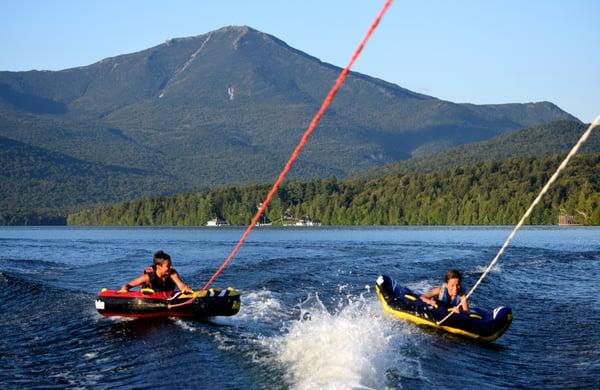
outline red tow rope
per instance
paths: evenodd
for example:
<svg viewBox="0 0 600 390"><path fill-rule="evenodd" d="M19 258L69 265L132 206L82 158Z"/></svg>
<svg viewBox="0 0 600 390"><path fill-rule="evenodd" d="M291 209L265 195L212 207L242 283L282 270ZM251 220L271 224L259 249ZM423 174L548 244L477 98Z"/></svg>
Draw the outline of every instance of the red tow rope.
<svg viewBox="0 0 600 390"><path fill-rule="evenodd" d="M237 253L257 223L288 173L299 154L305 145L309 138L346 78L352 66L360 54L362 50L391 4L393 0L386 0L386 2L373 22L365 36L355 51L348 65L342 70L335 83L324 100L319 110L313 118L297 146L293 152L267 196L244 233L232 251L210 279L205 284L200 291L206 290L231 261Z"/></svg>

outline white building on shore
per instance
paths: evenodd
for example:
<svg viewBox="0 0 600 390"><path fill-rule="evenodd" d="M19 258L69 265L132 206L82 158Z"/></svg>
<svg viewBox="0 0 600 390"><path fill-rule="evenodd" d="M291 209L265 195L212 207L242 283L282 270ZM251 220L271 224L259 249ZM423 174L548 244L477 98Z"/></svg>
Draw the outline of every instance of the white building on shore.
<svg viewBox="0 0 600 390"><path fill-rule="evenodd" d="M221 219L217 217L215 217L215 218L206 222L205 226L214 227L222 226L226 226L228 225L226 221Z"/></svg>

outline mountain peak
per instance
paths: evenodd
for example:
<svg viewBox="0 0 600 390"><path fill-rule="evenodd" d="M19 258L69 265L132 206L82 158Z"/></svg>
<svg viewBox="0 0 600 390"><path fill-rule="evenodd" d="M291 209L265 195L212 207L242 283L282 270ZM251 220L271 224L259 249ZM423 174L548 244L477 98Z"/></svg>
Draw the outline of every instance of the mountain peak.
<svg viewBox="0 0 600 390"><path fill-rule="evenodd" d="M233 32L240 33L257 32L261 32L246 25L227 25L229 26L225 26L213 31L214 32Z"/></svg>
<svg viewBox="0 0 600 390"><path fill-rule="evenodd" d="M93 163L146 170L173 180L173 191L228 184L271 180L309 120L338 76L341 69L291 47L277 38L247 26L230 25L197 36L171 39L165 43L134 53L126 54L83 67L56 72L0 72L0 136ZM296 167L297 177L344 176L355 171L410 157L416 153L426 154L468 142L484 140L509 130L572 117L550 103L479 105L454 103L419 94L376 78L351 72L303 156L303 162Z"/></svg>
<svg viewBox="0 0 600 390"><path fill-rule="evenodd" d="M165 42L165 44L169 45L173 43L184 42L203 39L206 39L207 36L218 34L245 34L251 32L265 34L246 25L228 25L209 32L193 36L183 37L178 37L167 39Z"/></svg>

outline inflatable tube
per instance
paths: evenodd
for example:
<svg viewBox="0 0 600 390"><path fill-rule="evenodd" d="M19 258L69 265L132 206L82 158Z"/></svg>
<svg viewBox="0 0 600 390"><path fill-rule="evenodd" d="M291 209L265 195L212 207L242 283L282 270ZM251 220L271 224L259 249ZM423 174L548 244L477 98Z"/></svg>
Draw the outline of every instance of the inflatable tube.
<svg viewBox="0 0 600 390"><path fill-rule="evenodd" d="M176 307L168 307L185 302L194 297L193 293L183 293L179 292L173 295L163 292L156 293L152 290L144 289L142 291L122 292L104 289L96 296L95 307L102 316L117 316L143 318L154 317L185 317L199 319L217 316L231 316L238 313L240 306L240 296L232 287L224 290L212 288L195 298L191 303Z"/></svg>
<svg viewBox="0 0 600 390"><path fill-rule="evenodd" d="M512 309L505 307L498 307L491 311L473 308L466 312L455 313L440 325L436 323L446 317L450 309L440 304L432 307L420 300L419 296L407 288L399 285L388 276L382 275L377 279L375 289L385 311L399 318L407 320L420 325L425 325L437 328L453 334L472 339L488 342L494 341L506 331L512 322Z"/></svg>

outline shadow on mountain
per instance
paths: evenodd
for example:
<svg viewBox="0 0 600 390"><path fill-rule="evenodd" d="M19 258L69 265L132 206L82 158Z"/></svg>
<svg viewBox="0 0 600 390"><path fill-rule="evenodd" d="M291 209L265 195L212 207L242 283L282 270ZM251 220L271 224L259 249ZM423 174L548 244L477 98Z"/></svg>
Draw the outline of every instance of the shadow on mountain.
<svg viewBox="0 0 600 390"><path fill-rule="evenodd" d="M30 94L14 91L10 86L4 83L0 83L0 98L4 100L16 108L22 110L39 114L64 114L68 111L67 107L63 103Z"/></svg>

